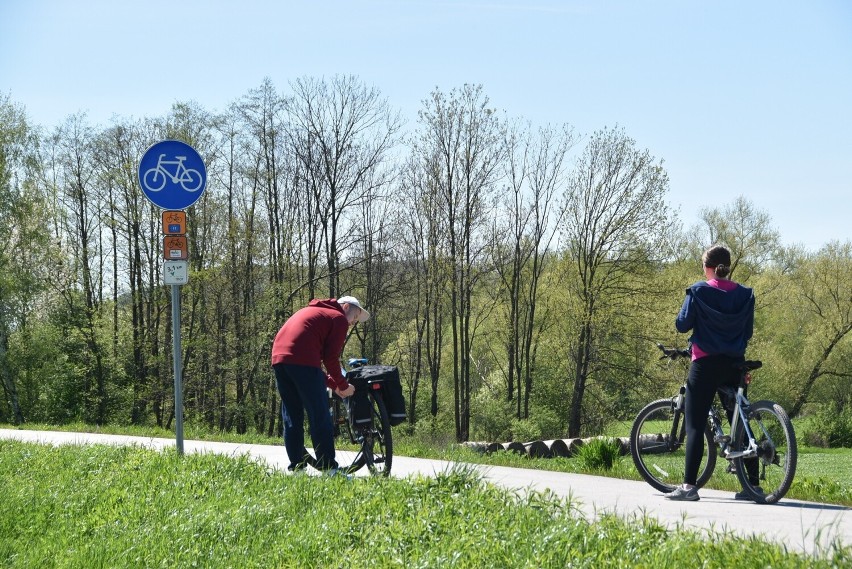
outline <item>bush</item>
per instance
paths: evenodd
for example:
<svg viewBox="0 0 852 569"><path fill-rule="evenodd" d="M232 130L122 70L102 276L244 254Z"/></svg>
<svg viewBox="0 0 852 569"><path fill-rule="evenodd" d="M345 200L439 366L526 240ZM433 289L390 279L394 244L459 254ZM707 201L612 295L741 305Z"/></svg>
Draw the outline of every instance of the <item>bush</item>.
<svg viewBox="0 0 852 569"><path fill-rule="evenodd" d="M540 426L534 421L530 419L513 419L511 422L511 441L528 442L542 438Z"/></svg>
<svg viewBox="0 0 852 569"><path fill-rule="evenodd" d="M471 434L474 439L495 442L509 440L514 414L514 407L512 402L508 402L496 391L481 389L473 397L471 408Z"/></svg>
<svg viewBox="0 0 852 569"><path fill-rule="evenodd" d="M812 446L835 448L841 447L846 448L852 448L852 406L844 405L839 409L834 405L829 404L821 407L810 422L804 433L805 443Z"/></svg>
<svg viewBox="0 0 852 569"><path fill-rule="evenodd" d="M611 470L613 466L619 457L621 448L620 444L616 439L609 437L602 437L600 438L595 438L579 448L577 454L577 459L584 470Z"/></svg>

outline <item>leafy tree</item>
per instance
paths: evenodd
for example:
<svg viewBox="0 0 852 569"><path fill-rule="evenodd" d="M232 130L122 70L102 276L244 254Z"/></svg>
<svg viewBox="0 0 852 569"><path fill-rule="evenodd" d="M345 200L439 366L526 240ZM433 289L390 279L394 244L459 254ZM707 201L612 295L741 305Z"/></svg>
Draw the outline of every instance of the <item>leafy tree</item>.
<svg viewBox="0 0 852 569"><path fill-rule="evenodd" d="M24 109L13 102L9 96L0 94L0 383L3 387L5 405L0 405L0 420L6 419L20 425L25 419L18 392L16 374L9 362L10 337L13 333L26 334L30 315L35 308L40 294L45 288L50 270L49 254L50 248L43 199L32 183L36 163L37 136L28 123Z"/></svg>
<svg viewBox="0 0 852 569"><path fill-rule="evenodd" d="M831 242L816 254L809 257L802 267L791 276L798 293L797 304L811 315L812 320L805 337L818 340L816 353L810 354L811 366L804 381L797 385L798 391L795 401L789 411L791 415L796 416L808 400L817 381L824 377L838 377L847 382L852 376L847 360L836 355L844 346L848 348L850 333L852 329L852 242Z"/></svg>

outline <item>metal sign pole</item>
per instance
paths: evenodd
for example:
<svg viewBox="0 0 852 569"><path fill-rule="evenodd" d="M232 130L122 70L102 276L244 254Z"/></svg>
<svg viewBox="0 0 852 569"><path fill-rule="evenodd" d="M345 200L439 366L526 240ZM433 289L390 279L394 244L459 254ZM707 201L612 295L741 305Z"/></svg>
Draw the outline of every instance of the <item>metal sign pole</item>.
<svg viewBox="0 0 852 569"><path fill-rule="evenodd" d="M179 457L184 455L184 449L182 383L182 373L181 330L180 307L180 285L171 285L173 344L175 415L176 446Z"/></svg>

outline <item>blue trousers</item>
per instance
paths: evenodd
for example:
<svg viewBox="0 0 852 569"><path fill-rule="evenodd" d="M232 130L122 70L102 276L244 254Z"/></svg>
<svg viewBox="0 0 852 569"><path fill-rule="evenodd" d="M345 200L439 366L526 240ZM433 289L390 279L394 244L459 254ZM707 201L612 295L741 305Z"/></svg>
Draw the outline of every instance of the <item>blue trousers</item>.
<svg viewBox="0 0 852 569"><path fill-rule="evenodd" d="M324 372L319 368L308 366L285 364L277 364L273 366L275 374L277 389L282 401L282 416L284 427L284 444L290 463L288 468L292 470L304 468L305 464L311 464L321 471L337 467L333 438L333 426L329 411ZM312 460L305 447L305 438L304 427L305 411L307 415L316 461Z"/></svg>

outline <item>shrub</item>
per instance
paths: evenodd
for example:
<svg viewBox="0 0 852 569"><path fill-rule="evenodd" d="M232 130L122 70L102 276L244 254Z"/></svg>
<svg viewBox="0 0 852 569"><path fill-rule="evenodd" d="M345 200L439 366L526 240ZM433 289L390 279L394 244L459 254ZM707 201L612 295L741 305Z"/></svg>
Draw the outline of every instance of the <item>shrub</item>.
<svg viewBox="0 0 852 569"><path fill-rule="evenodd" d="M499 393L485 389L481 389L473 397L471 408L471 429L473 438L488 441L504 441L509 439L514 415L512 402L507 402Z"/></svg>
<svg viewBox="0 0 852 569"><path fill-rule="evenodd" d="M847 448L852 448L852 406L846 405L839 409L834 405L829 404L821 407L810 422L804 433L804 439L807 445L814 446L836 448L840 447Z"/></svg>
<svg viewBox="0 0 852 569"><path fill-rule="evenodd" d="M577 459L584 470L611 470L620 455L620 444L616 439L609 437L602 437L593 439L578 449Z"/></svg>

